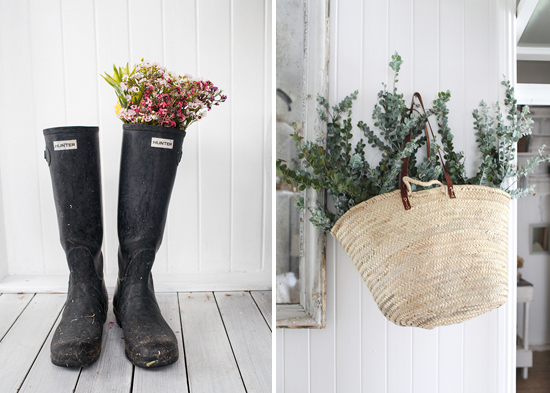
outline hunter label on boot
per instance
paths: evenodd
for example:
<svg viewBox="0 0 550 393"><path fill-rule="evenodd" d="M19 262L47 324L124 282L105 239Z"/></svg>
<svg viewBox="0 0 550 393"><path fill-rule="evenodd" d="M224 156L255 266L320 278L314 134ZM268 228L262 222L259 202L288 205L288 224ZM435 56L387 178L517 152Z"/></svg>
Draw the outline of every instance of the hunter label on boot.
<svg viewBox="0 0 550 393"><path fill-rule="evenodd" d="M75 138L75 140L55 141L53 143L54 149L55 151L62 150L68 150L77 149L77 141Z"/></svg>
<svg viewBox="0 0 550 393"><path fill-rule="evenodd" d="M152 139L151 146L152 147L169 149L173 149L173 140L169 139L157 138L153 137Z"/></svg>

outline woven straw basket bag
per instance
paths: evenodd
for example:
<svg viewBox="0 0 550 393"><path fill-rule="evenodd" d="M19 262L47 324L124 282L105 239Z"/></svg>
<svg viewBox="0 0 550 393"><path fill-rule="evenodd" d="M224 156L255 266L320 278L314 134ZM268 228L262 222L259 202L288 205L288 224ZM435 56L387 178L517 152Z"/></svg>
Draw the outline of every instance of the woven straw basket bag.
<svg viewBox="0 0 550 393"><path fill-rule="evenodd" d="M425 183L407 177L408 158L403 159L399 190L376 196L350 209L335 224L330 232L341 244L356 266L383 315L396 325L419 327L426 329L463 322L500 306L506 302L508 290L507 255L509 194L499 189L474 185L453 185L440 154L447 185L435 180ZM435 185L439 187L412 192L410 182L425 187ZM429 135L426 126L427 149L430 156ZM424 109L420 95L416 92L413 99L417 98ZM411 141L409 134L404 143Z"/></svg>
<svg viewBox="0 0 550 393"><path fill-rule="evenodd" d="M331 232L354 262L383 314L396 325L421 327L426 329L462 322L505 304L508 290L507 265L508 208L510 197L506 192L485 186L465 185L454 186L455 198L450 198L447 189L438 180L425 183L404 176L403 182L406 186L411 209L404 209L400 190L376 196L352 208L338 220ZM410 182L424 186L436 184L442 186L411 193Z"/></svg>

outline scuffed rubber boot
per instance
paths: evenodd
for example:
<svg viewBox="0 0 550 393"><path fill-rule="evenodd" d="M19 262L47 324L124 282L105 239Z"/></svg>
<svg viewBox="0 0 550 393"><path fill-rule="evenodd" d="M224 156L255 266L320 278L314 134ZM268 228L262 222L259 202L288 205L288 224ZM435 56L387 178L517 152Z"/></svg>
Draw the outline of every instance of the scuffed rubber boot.
<svg viewBox="0 0 550 393"><path fill-rule="evenodd" d="M89 365L96 361L100 355L103 327L106 317L108 305L108 297L103 278L103 261L101 249L103 235L99 146L98 137L98 127L58 127L43 130L46 144L45 157L50 169L60 235L61 244L66 254L70 274L67 299L60 322L55 331L51 344L51 360L56 366L77 367Z"/></svg>
<svg viewBox="0 0 550 393"><path fill-rule="evenodd" d="M175 335L162 316L155 297L151 268L162 240L170 198L176 174L177 167L182 155L182 146L185 132L178 129L156 126L125 124L123 128L123 139L120 172L118 208L119 272L113 305L117 323L123 328L126 355L133 364L139 367L161 367L175 362L178 358L178 347Z"/></svg>

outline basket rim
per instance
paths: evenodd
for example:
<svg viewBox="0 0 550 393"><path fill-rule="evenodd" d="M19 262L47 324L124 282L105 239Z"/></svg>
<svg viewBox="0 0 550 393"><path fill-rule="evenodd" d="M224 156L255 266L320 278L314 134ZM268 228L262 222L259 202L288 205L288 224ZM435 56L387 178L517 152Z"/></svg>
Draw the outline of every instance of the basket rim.
<svg viewBox="0 0 550 393"><path fill-rule="evenodd" d="M336 238L335 232L342 226L345 218L350 216L356 210L377 202L381 200L387 199L395 194L400 194L400 190L398 189L393 191L375 196L354 206L344 213L337 221L334 225L330 232L332 236ZM456 189L466 190L471 189L475 189L492 192L503 195L507 196L508 200L512 199L509 194L503 190L497 188L479 185L471 185L467 184L465 185L454 185L453 187ZM440 192L437 188L431 188L429 189L425 189L413 192L413 194L420 194L431 193L435 191Z"/></svg>

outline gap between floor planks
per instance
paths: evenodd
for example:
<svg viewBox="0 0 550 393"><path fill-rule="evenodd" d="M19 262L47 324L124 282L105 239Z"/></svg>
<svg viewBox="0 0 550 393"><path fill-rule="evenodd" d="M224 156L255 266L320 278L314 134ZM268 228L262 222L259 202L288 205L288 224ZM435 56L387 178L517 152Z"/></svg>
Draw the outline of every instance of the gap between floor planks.
<svg viewBox="0 0 550 393"><path fill-rule="evenodd" d="M159 391L172 391L198 393L215 391L252 393L271 391L271 291L247 291L243 292L186 292L157 294L159 305L165 318L178 337L180 360L173 365L159 369L145 370L133 367L125 357L121 330L116 324L111 307L104 328L102 355L98 361L91 366L80 369L66 369L53 366L49 358L49 349L52 335L62 310L66 295L52 294L0 294L0 357L5 365L0 373L0 391L5 392L72 392L81 393L103 391L131 393Z"/></svg>

